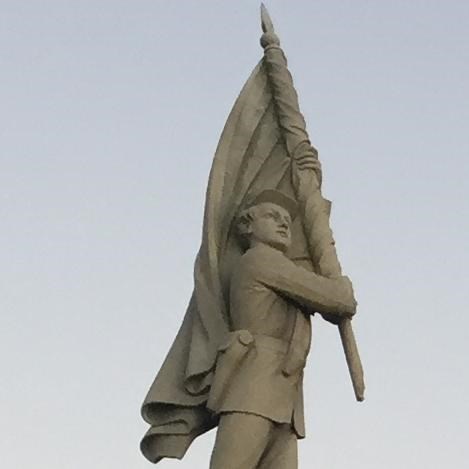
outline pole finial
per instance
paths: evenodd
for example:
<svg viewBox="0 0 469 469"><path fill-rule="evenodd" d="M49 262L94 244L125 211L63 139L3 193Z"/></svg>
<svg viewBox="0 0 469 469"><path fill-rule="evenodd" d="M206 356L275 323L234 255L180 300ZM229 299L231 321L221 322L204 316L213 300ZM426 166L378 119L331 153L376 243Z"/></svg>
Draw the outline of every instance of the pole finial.
<svg viewBox="0 0 469 469"><path fill-rule="evenodd" d="M264 33L270 32L273 33L274 31L274 27L268 11L264 3L261 3L261 17L262 29Z"/></svg>

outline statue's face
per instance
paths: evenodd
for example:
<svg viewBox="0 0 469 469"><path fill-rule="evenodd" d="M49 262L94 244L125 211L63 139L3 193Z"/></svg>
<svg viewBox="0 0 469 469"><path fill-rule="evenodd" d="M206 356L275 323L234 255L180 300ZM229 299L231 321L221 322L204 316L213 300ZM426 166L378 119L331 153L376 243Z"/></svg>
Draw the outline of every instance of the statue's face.
<svg viewBox="0 0 469 469"><path fill-rule="evenodd" d="M284 251L288 249L291 243L291 218L289 212L282 207L272 203L264 202L255 207L255 215L250 225L251 237L251 246L259 242L263 243Z"/></svg>

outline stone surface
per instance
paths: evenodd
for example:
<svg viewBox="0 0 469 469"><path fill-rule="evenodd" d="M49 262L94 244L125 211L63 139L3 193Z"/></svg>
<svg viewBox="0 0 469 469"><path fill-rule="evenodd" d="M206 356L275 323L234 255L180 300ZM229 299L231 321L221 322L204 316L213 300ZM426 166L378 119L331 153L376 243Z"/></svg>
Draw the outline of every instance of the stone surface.
<svg viewBox="0 0 469 469"><path fill-rule="evenodd" d="M318 313L333 324L338 324L357 399L363 399L363 375L350 321L357 308L350 280L342 274L329 224L330 203L321 196L322 173L317 151L310 143L284 53L267 12L263 6L262 15L264 57L255 69L240 94L227 121L214 158L207 191L202 244L196 260L193 293L182 326L142 405L142 415L151 426L141 443L142 453L155 464L165 457L182 458L195 437L218 425L216 441L210 464L211 469L291 469L297 467L297 439L305 437L302 380L311 341L311 314Z"/></svg>

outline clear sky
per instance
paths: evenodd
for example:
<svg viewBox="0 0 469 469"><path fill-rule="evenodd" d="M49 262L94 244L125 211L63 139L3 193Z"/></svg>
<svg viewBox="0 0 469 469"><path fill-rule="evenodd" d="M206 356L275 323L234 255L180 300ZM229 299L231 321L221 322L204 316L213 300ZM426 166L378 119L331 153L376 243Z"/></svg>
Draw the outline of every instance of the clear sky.
<svg viewBox="0 0 469 469"><path fill-rule="evenodd" d="M7 469L141 469L151 467L137 448L147 427L138 414L141 402L179 327L192 287L193 262L200 243L204 194L213 154L228 113L248 75L261 56L258 1L56 0L0 1L0 467ZM300 443L300 467L338 469L464 469L469 458L469 349L469 220L469 3L461 0L325 1L272 0L267 3L291 66L312 140L319 149L324 171L324 194L333 201L332 223L343 268L354 282L360 309L354 323L366 373L367 401L355 403L336 328L315 318L314 344L306 375L307 439ZM199 438L182 461L164 461L156 467L186 469L207 468L214 434Z"/></svg>

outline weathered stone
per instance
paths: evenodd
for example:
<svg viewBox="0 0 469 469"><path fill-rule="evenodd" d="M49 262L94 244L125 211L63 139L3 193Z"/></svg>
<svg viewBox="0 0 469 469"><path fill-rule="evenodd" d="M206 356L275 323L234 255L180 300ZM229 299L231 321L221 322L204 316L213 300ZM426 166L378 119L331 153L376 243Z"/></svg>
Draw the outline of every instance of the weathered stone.
<svg viewBox="0 0 469 469"><path fill-rule="evenodd" d="M262 45L265 55L245 85L227 121L216 152L208 184L202 244L195 265L194 292L178 335L143 404L142 415L151 426L141 443L142 453L155 464L165 457L182 458L194 438L218 425L216 441L210 464L210 469L294 469L297 465L297 439L305 436L303 409L303 373L311 343L311 314L318 313L333 324L338 324L357 399L362 401L364 389L362 369L351 326L356 304L350 280L342 274L329 224L330 203L323 198L321 192L322 173L317 151L310 143L284 53L266 10L262 7Z"/></svg>

